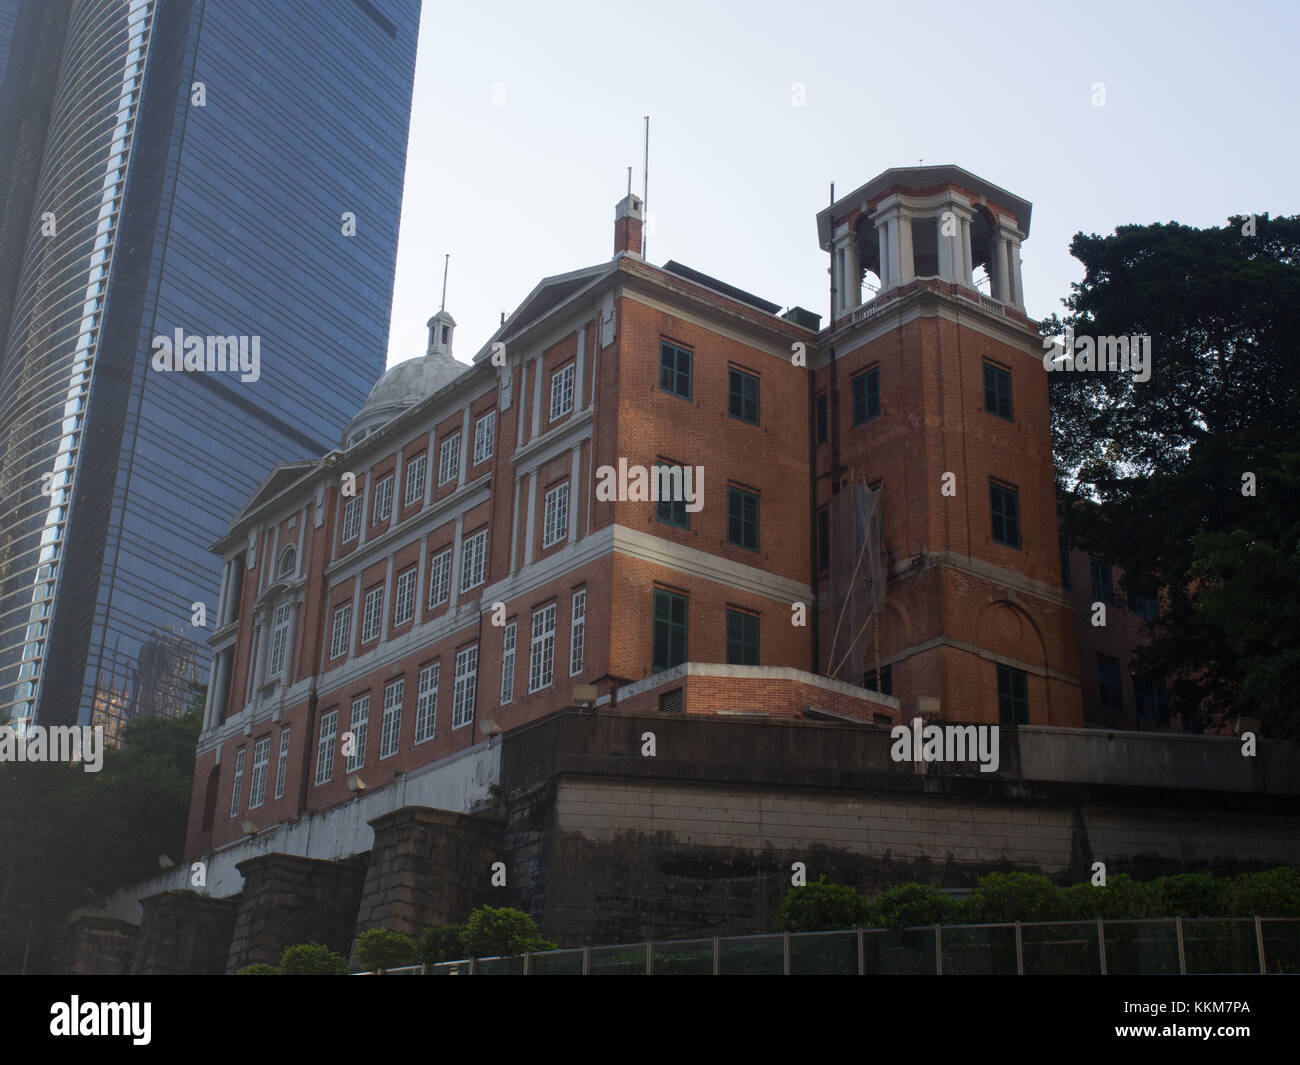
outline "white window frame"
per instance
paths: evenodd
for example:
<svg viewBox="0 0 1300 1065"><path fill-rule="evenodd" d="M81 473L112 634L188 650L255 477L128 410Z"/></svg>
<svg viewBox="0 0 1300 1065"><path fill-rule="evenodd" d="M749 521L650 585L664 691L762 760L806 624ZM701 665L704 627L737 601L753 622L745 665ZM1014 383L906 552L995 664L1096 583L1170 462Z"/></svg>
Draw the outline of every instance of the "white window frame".
<svg viewBox="0 0 1300 1065"><path fill-rule="evenodd" d="M503 648L501 690L500 704L504 705L512 702L515 671L517 632L517 622L511 621L505 626Z"/></svg>
<svg viewBox="0 0 1300 1065"><path fill-rule="evenodd" d="M438 484L441 486L456 479L459 474L461 433L459 430L441 442L439 455L439 475Z"/></svg>
<svg viewBox="0 0 1300 1065"><path fill-rule="evenodd" d="M288 749L291 727L286 725L281 730L275 785L274 798L279 799L283 797L285 790L287 774L288 754Z"/></svg>
<svg viewBox="0 0 1300 1065"><path fill-rule="evenodd" d="M585 637L586 588L574 591L572 601L570 645L570 676L576 676L584 671Z"/></svg>
<svg viewBox="0 0 1300 1065"><path fill-rule="evenodd" d="M347 653L351 645L352 627L352 602L346 602L335 608L332 621L330 652L331 661Z"/></svg>
<svg viewBox="0 0 1300 1065"><path fill-rule="evenodd" d="M363 644L378 638L382 630L383 605L384 597L384 586L382 584L365 592L363 608L363 621L360 640Z"/></svg>
<svg viewBox="0 0 1300 1065"><path fill-rule="evenodd" d="M431 558L430 567L429 608L433 608L448 602L450 593L452 561L452 549L450 545Z"/></svg>
<svg viewBox="0 0 1300 1065"><path fill-rule="evenodd" d="M240 747L236 752L234 776L233 780L230 813L230 819L235 819L239 814L245 756L245 747Z"/></svg>
<svg viewBox="0 0 1300 1065"><path fill-rule="evenodd" d="M403 625L414 617L418 571L417 567L413 566L398 575L395 586L395 605L394 626Z"/></svg>
<svg viewBox="0 0 1300 1065"><path fill-rule="evenodd" d="M346 498L344 506L342 526L342 542L346 543L359 538L362 508L362 500L360 496L354 495Z"/></svg>
<svg viewBox="0 0 1300 1065"><path fill-rule="evenodd" d="M257 739L254 745L249 806L250 811L264 805L269 755L270 735Z"/></svg>
<svg viewBox="0 0 1300 1065"><path fill-rule="evenodd" d="M271 645L269 657L267 677L268 681L278 678L285 672L288 662L288 633L293 614L293 602L285 601L276 606L271 629Z"/></svg>
<svg viewBox="0 0 1300 1065"><path fill-rule="evenodd" d="M569 482L567 479L546 492L544 500L544 518L542 548L548 548L565 540L568 533Z"/></svg>
<svg viewBox="0 0 1300 1065"><path fill-rule="evenodd" d="M370 694L366 693L353 699L350 712L348 731L353 735L353 751L347 758L345 765L345 773L351 773L364 766L367 746L369 713L370 707Z"/></svg>
<svg viewBox="0 0 1300 1065"><path fill-rule="evenodd" d="M496 427L496 410L492 409L475 422L473 460L474 466L484 462L494 454L494 442Z"/></svg>
<svg viewBox="0 0 1300 1065"><path fill-rule="evenodd" d="M574 385L576 364L572 361L563 368L554 372L551 376L550 409L549 421L553 422L572 411L574 403Z"/></svg>
<svg viewBox="0 0 1300 1065"><path fill-rule="evenodd" d="M402 706L404 699L405 679L400 677L386 684L384 691L384 703L381 728L380 760L397 754L399 746L402 711Z"/></svg>
<svg viewBox="0 0 1300 1065"><path fill-rule="evenodd" d="M486 572L486 551L488 530L485 528L464 538L462 542L462 560L460 592L464 593L485 582Z"/></svg>
<svg viewBox="0 0 1300 1065"><path fill-rule="evenodd" d="M423 452L408 460L405 469L404 494L404 505L408 506L423 499L425 488L426 456Z"/></svg>
<svg viewBox="0 0 1300 1065"><path fill-rule="evenodd" d="M455 677L453 697L452 722L453 730L469 725L474 719L478 656L478 645L473 645L458 652L455 661Z"/></svg>
<svg viewBox="0 0 1300 1065"><path fill-rule="evenodd" d="M372 524L378 524L387 520L391 516L394 484L394 474L390 473L376 483L372 514Z"/></svg>
<svg viewBox="0 0 1300 1065"><path fill-rule="evenodd" d="M315 784L318 787L333 780L333 776L335 745L339 710L336 706L321 717L317 754Z"/></svg>
<svg viewBox="0 0 1300 1065"><path fill-rule="evenodd" d="M414 743L416 745L432 740L435 736L438 693L440 677L440 662L433 662L421 668L418 678L417 700Z"/></svg>
<svg viewBox="0 0 1300 1065"><path fill-rule="evenodd" d="M551 687L554 681L554 661L556 618L556 603L551 603L533 612L531 619L530 636L529 694Z"/></svg>

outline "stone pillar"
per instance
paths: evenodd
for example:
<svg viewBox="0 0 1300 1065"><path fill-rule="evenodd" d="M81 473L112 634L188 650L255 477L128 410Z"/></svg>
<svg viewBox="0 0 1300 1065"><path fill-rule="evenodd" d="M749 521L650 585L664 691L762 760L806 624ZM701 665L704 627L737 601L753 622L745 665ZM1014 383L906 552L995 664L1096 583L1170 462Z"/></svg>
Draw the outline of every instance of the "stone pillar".
<svg viewBox="0 0 1300 1065"><path fill-rule="evenodd" d="M142 920L136 940L130 971L132 975L219 975L225 971L238 904L237 898L219 899L188 890L170 890L141 899Z"/></svg>
<svg viewBox="0 0 1300 1065"><path fill-rule="evenodd" d="M364 864L357 861L325 861L272 852L236 864L245 881L230 935L228 957L223 957L223 970L230 974L256 961L276 965L286 947L314 941L346 956L350 950L362 885L366 877Z"/></svg>
<svg viewBox="0 0 1300 1065"><path fill-rule="evenodd" d="M369 821L375 835L356 923L356 934L381 926L417 937L425 927L463 922L478 905L508 905L510 888L491 886L491 864L503 859L502 822L496 819L408 805Z"/></svg>
<svg viewBox="0 0 1300 1065"><path fill-rule="evenodd" d="M58 951L51 964L51 973L69 975L128 975L131 968L139 926L120 920L89 914L72 921L61 931Z"/></svg>

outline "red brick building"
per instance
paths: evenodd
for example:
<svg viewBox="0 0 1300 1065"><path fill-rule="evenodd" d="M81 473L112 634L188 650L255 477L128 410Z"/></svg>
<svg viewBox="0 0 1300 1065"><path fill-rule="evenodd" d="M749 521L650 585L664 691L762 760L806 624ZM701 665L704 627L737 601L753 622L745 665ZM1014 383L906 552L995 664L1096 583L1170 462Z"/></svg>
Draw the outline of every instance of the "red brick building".
<svg viewBox="0 0 1300 1065"><path fill-rule="evenodd" d="M958 167L889 170L817 215L819 239L832 258L832 320L775 305L672 262L658 268L641 260L641 201L631 195L618 204L612 261L543 280L466 366L450 358L455 322L443 311L431 319L428 352L385 373L335 452L274 470L215 549L227 558L186 852L197 856L267 825L326 810L483 744L486 738L593 696L597 709L849 719L884 726L917 712L956 721L1083 725L1074 605L1062 592L1042 346L1021 298L1019 244L1029 234L1029 204ZM989 271L992 296L976 288L976 268Z"/></svg>

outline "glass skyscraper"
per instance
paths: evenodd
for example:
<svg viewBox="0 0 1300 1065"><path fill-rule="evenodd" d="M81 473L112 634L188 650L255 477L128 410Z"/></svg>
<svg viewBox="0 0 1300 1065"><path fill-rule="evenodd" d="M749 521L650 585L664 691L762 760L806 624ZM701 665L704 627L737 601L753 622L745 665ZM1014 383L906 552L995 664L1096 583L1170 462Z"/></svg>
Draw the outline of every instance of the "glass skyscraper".
<svg viewBox="0 0 1300 1065"><path fill-rule="evenodd" d="M328 452L384 368L420 6L415 0L0 0L0 488L0 723L87 724L183 710L208 656L201 649L215 615L219 561L207 551L276 462Z"/></svg>

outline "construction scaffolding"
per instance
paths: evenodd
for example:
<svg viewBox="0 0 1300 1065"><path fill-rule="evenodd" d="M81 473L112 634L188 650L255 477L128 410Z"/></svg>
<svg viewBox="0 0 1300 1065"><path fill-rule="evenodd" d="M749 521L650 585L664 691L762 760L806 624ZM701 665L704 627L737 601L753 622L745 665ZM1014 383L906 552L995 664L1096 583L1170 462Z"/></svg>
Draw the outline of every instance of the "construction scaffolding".
<svg viewBox="0 0 1300 1065"><path fill-rule="evenodd" d="M884 547L881 489L872 489L861 483L851 483L832 496L828 517L830 537L830 581L833 628L829 657L829 675L854 684L862 683L864 659L870 649L874 655L879 676L879 656L878 615L884 604L887 573Z"/></svg>

